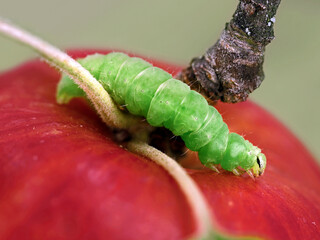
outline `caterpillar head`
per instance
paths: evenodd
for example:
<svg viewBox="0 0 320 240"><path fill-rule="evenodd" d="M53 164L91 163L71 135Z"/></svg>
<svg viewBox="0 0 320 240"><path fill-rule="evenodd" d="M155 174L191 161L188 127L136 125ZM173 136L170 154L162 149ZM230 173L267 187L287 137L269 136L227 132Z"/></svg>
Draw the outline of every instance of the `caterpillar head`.
<svg viewBox="0 0 320 240"><path fill-rule="evenodd" d="M253 159L252 162L253 164L251 168L247 170L247 173L252 177L257 177L261 176L266 168L267 162L266 156L263 153L262 154L260 149L256 147L252 147L254 148L254 151L250 151L249 154L251 159Z"/></svg>
<svg viewBox="0 0 320 240"><path fill-rule="evenodd" d="M240 167L244 169L252 178L261 176L263 174L266 167L266 158L265 156L258 147L254 146L249 142L245 140L244 139L244 143L246 146L247 151L246 152L246 157L243 158L244 161L240 161Z"/></svg>
<svg viewBox="0 0 320 240"><path fill-rule="evenodd" d="M263 174L266 167L266 158L265 156L258 147L252 145L249 141L245 140L242 136L234 133L230 133L226 150L223 158L225 158L221 162L221 166L225 169L232 172L237 175L239 175L242 173L247 172L252 178L261 176Z"/></svg>
<svg viewBox="0 0 320 240"><path fill-rule="evenodd" d="M257 154L255 158L255 162L253 166L249 171L251 171L254 177L257 177L262 175L263 174L266 167L266 158L264 154L260 152L260 153Z"/></svg>

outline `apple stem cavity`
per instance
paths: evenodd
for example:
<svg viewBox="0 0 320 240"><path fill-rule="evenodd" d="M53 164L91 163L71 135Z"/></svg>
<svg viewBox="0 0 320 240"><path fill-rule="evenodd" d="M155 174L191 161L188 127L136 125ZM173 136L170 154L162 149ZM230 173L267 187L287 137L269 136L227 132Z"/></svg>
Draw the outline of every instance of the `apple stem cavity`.
<svg viewBox="0 0 320 240"><path fill-rule="evenodd" d="M116 106L108 93L94 77L75 60L62 51L48 43L26 31L0 18L0 33L21 43L34 50L43 57L48 64L69 75L82 90L86 93L88 98L92 103L104 122L110 127L115 128L126 129L134 135L139 130L141 135L141 129L147 129L144 131L149 131L144 122L138 117L124 113ZM203 195L198 187L191 177L187 173L175 160L144 142L139 140L132 140L128 145L129 150L150 159L165 169L174 179L180 187L190 205L192 211L196 222L196 231L194 234L194 239L204 239L212 235L212 222L210 214L210 210Z"/></svg>

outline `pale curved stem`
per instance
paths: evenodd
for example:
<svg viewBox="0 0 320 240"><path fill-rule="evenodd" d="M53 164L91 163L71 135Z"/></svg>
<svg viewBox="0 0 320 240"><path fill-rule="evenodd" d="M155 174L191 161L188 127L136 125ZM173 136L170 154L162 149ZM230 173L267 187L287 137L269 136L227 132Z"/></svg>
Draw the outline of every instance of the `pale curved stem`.
<svg viewBox="0 0 320 240"><path fill-rule="evenodd" d="M137 141L131 141L128 145L129 150L143 156L145 156L164 168L175 180L178 184L185 196L187 200L190 205L197 224L197 232L195 237L198 239L204 239L210 234L212 224L211 219L210 210L206 201L203 195L200 190L196 184L183 168L174 160L165 154L158 150L150 146L145 143Z"/></svg>
<svg viewBox="0 0 320 240"><path fill-rule="evenodd" d="M50 44L18 27L0 18L0 32L4 35L24 44L39 53L48 63L69 75L84 91L100 115L103 121L109 126L125 129L129 129L131 126L140 124L137 117L121 112L112 100L108 93L103 88L101 84L85 69L76 61L65 53Z"/></svg>

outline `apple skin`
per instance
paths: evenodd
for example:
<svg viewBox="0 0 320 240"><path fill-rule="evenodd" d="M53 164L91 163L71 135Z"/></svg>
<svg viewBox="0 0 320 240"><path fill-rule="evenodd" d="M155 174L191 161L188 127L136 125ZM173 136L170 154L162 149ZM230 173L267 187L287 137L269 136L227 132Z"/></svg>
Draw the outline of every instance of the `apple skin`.
<svg viewBox="0 0 320 240"><path fill-rule="evenodd" d="M0 239L183 239L191 235L195 229L195 221L185 198L178 186L168 173L148 159L135 155L113 142L110 130L100 120L93 110L81 99L73 100L69 105L58 105L55 101L55 89L60 76L58 72L42 62L34 60L0 75ZM272 116L260 107L250 102L235 104L218 104L217 107L231 130L243 135L254 144L259 146L268 158L266 173L255 181L247 176L236 177L229 173L218 174L200 167L196 157L192 156L182 163L190 175L198 184L209 204L215 225L222 232L238 236L255 236L265 239L320 239L320 170L315 160L298 140L280 123ZM155 65L175 74L182 68L148 59ZM91 50L69 52L74 57L81 57L99 51Z"/></svg>

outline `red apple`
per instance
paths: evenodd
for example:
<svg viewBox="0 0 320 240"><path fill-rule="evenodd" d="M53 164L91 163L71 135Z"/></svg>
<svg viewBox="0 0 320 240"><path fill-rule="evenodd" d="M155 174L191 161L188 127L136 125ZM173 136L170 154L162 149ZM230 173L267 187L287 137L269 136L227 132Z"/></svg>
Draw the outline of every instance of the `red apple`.
<svg viewBox="0 0 320 240"><path fill-rule="evenodd" d="M0 77L0 239L175 239L183 239L191 235L195 229L195 221L185 197L176 183L166 171L148 159L133 154L112 141L110 131L83 100L74 100L68 105L58 105L55 101L55 89L60 76L58 72L40 61L32 61L10 71L3 73ZM218 103L217 107L232 131L245 135L248 140L262 148L268 159L267 169L263 176L254 181L247 176L238 177L227 173L217 174L209 170L188 170L189 174L199 186L208 202L215 222L214 229L237 236L255 236L265 239L320 239L320 171L316 162L300 142L280 123L267 112L251 102L232 105ZM153 61L154 64L174 74L178 72L179 67ZM94 51L75 51L70 53L74 57L82 57Z"/></svg>

